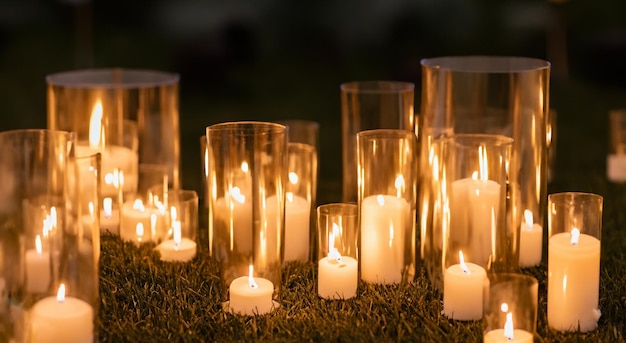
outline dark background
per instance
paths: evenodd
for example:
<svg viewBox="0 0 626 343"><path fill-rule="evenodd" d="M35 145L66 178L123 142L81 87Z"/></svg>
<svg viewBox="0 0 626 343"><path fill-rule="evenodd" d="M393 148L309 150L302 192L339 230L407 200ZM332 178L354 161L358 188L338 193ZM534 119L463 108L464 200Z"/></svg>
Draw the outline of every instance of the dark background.
<svg viewBox="0 0 626 343"><path fill-rule="evenodd" d="M309 119L320 122L321 161L319 203L339 200L341 158L339 84L347 81L380 79L410 81L416 83L416 110L420 102L420 58L448 55L512 55L542 58L552 62L551 105L558 113L558 137L583 139L583 150L567 155L568 146L557 145L557 162L565 169L603 163L606 152L606 117L609 110L626 105L626 0L550 2L546 0L509 1L505 0L388 0L292 1L286 0L154 1L104 0L100 1L0 0L0 130L24 128L44 128L46 124L46 75L56 72L95 67L119 67L163 70L180 73L180 109L183 186L188 189L199 189L201 172L199 139L208 125L222 121L245 120ZM579 190L593 190L581 179Z"/></svg>

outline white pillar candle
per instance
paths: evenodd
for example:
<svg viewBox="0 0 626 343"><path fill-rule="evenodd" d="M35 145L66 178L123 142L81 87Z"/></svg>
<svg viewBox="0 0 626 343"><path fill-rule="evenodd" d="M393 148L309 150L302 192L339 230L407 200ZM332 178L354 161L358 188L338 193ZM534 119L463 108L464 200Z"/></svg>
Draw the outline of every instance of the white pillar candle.
<svg viewBox="0 0 626 343"><path fill-rule="evenodd" d="M181 225L180 221L176 221L172 224L173 234L173 239L170 239L163 242L158 246L161 256L161 260L171 262L175 261L182 262L190 261L197 253L197 243L187 238L182 238L181 233Z"/></svg>
<svg viewBox="0 0 626 343"><path fill-rule="evenodd" d="M27 250L25 255L26 265L26 288L28 293L43 293L47 291L51 281L50 258L50 253L42 251L42 244L40 235L36 235L36 249L31 249Z"/></svg>
<svg viewBox="0 0 626 343"><path fill-rule="evenodd" d="M543 230L541 225L533 222L533 215L531 211L525 209L524 214L524 223L522 223L520 230L519 266L524 267L535 266L541 264L542 254L542 242Z"/></svg>
<svg viewBox="0 0 626 343"><path fill-rule="evenodd" d="M90 343L94 342L93 325L94 316L93 309L87 302L77 298L65 296L65 286L62 284L56 297L47 297L37 302L31 309L31 331L33 343L55 343L59 342L72 343Z"/></svg>
<svg viewBox="0 0 626 343"><path fill-rule="evenodd" d="M504 329L498 329L492 330L486 333L483 338L483 343L533 343L533 334L525 330L518 329L514 329L513 324L512 317L512 313L507 313L506 317L506 321Z"/></svg>
<svg viewBox="0 0 626 343"><path fill-rule="evenodd" d="M285 240L284 260L287 261L297 260L304 261L308 260L309 252L310 220L310 204L305 198L294 195L290 192L286 192L285 213Z"/></svg>
<svg viewBox="0 0 626 343"><path fill-rule="evenodd" d="M245 315L264 314L270 312L273 307L272 295L274 290L273 283L265 278L253 278L253 267L250 265L249 275L238 278L231 282L229 289L229 306L231 311L237 313Z"/></svg>
<svg viewBox="0 0 626 343"><path fill-rule="evenodd" d="M485 269L478 265L471 263L465 263L462 252L459 252L460 263L451 266L447 268L444 274L443 306L445 316L457 320L478 320L482 318L483 314L483 287L487 279Z"/></svg>
<svg viewBox="0 0 626 343"><path fill-rule="evenodd" d="M226 198L228 201L223 198L217 199L215 208L216 210L214 215L222 222L229 231L226 233L229 235L231 245L229 248L231 251L235 249L241 253L252 252L252 211L251 200L247 199L246 195L242 193L238 187L232 187Z"/></svg>
<svg viewBox="0 0 626 343"><path fill-rule="evenodd" d="M386 195L375 195L364 198L361 205L360 233L361 237L361 253L360 257L361 269L361 278L367 282L388 284L399 283L402 279L402 274L404 266L404 256L406 227L411 219L411 210L409 204L402 198Z"/></svg>
<svg viewBox="0 0 626 343"><path fill-rule="evenodd" d="M356 259L348 256L342 256L334 246L334 231L341 231L337 224L333 224L333 231L329 236L329 254L318 261L318 296L330 299L348 299L356 296L358 280L358 263Z"/></svg>
<svg viewBox="0 0 626 343"><path fill-rule="evenodd" d="M452 186L450 204L450 211L455 214L451 219L451 227L454 228L456 239L463 242L468 242L473 261L480 265L487 265L493 252L492 249L492 226L496 216L499 212L500 199L500 184L494 181L490 180L477 179L477 172L472 178L467 178L453 181Z"/></svg>
<svg viewBox="0 0 626 343"><path fill-rule="evenodd" d="M124 202L121 212L120 229L120 236L124 241L141 242L145 242L151 240L151 229L156 223L156 214L150 209L145 207L141 198Z"/></svg>
<svg viewBox="0 0 626 343"><path fill-rule="evenodd" d="M598 308L600 265L600 252L601 244L599 239L586 234L581 234L577 228L573 228L571 233L559 233L550 237L548 244L548 278L547 311L549 326L560 331L577 331L579 327L581 332L586 332L595 329L600 315Z"/></svg>

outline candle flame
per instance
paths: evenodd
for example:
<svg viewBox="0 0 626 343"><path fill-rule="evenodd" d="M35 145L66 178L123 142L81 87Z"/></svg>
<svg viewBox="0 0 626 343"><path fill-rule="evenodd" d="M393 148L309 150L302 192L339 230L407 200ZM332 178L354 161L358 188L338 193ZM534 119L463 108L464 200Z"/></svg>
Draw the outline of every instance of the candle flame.
<svg viewBox="0 0 626 343"><path fill-rule="evenodd" d="M245 203L245 195L241 194L241 191L239 187L231 187L230 190L231 197L238 202L242 204Z"/></svg>
<svg viewBox="0 0 626 343"><path fill-rule="evenodd" d="M291 192L286 192L286 198L288 202L293 203L294 197L293 193Z"/></svg>
<svg viewBox="0 0 626 343"><path fill-rule="evenodd" d="M577 228L573 228L571 231L571 244L574 245L578 245L579 241L580 234L580 230Z"/></svg>
<svg viewBox="0 0 626 343"><path fill-rule="evenodd" d="M506 303L502 303L500 308L502 312L506 313L507 311L508 313L508 304Z"/></svg>
<svg viewBox="0 0 626 343"><path fill-rule="evenodd" d="M334 247L335 237L336 234L339 234L340 228L336 223L333 223L331 233L330 231L329 238L329 252L327 256L328 261L333 261L341 262L342 258L341 254L339 253L337 248Z"/></svg>
<svg viewBox="0 0 626 343"><path fill-rule="evenodd" d="M483 180L488 180L488 168L487 151L486 147L482 145L480 145L478 149L479 157L480 179Z"/></svg>
<svg viewBox="0 0 626 343"><path fill-rule="evenodd" d="M472 174L471 178L473 179L471 180L478 180L478 172L476 171L475 170Z"/></svg>
<svg viewBox="0 0 626 343"><path fill-rule="evenodd" d="M288 176L289 180L290 183L294 185L298 183L299 179L298 175L294 172L289 172Z"/></svg>
<svg viewBox="0 0 626 343"><path fill-rule="evenodd" d="M93 149L98 149L104 147L104 129L102 124L103 114L103 109L102 104L99 99L94 105L91 115L90 119L89 130L89 147Z"/></svg>
<svg viewBox="0 0 626 343"><path fill-rule="evenodd" d="M107 218L111 218L112 214L112 198L108 197L107 197L103 199L103 213L106 219Z"/></svg>
<svg viewBox="0 0 626 343"><path fill-rule="evenodd" d="M170 209L170 213L171 219L172 221L176 221L178 219L177 212L177 208L173 206L171 206Z"/></svg>
<svg viewBox="0 0 626 343"><path fill-rule="evenodd" d="M525 225L525 226L527 230L532 230L533 224L534 223L533 219L533 215L532 211L531 211L527 209L527 210L524 211Z"/></svg>
<svg viewBox="0 0 626 343"><path fill-rule="evenodd" d="M137 210L142 212L145 211L145 208L142 200L140 199L136 199L133 203L133 209Z"/></svg>
<svg viewBox="0 0 626 343"><path fill-rule="evenodd" d="M253 289L255 289L259 287L255 280L253 276L253 265L249 265L249 278L248 276L249 283L249 287Z"/></svg>
<svg viewBox="0 0 626 343"><path fill-rule="evenodd" d="M405 185L405 181L403 175L399 174L396 178L394 184L395 187L397 191L397 197L400 198L401 196L402 190L404 189Z"/></svg>
<svg viewBox="0 0 626 343"><path fill-rule="evenodd" d="M36 251L38 255L41 255L42 253L42 244L40 235L36 235L35 245L36 247Z"/></svg>
<svg viewBox="0 0 626 343"><path fill-rule="evenodd" d="M89 217L94 218L95 210L95 206L93 202L91 200L88 204Z"/></svg>
<svg viewBox="0 0 626 343"><path fill-rule="evenodd" d="M65 300L65 294L66 290L65 289L65 285L62 283L61 283L58 290L56 299L59 303L63 303Z"/></svg>
<svg viewBox="0 0 626 343"><path fill-rule="evenodd" d="M383 195L377 195L376 199L378 203L380 206L384 206L384 199Z"/></svg>
<svg viewBox="0 0 626 343"><path fill-rule="evenodd" d="M157 215L153 213L150 216L150 218L151 232L153 236L156 236L156 231Z"/></svg>
<svg viewBox="0 0 626 343"><path fill-rule="evenodd" d="M460 266L464 273L469 275L471 272L465 262L464 257L462 251L459 251L459 256Z"/></svg>
<svg viewBox="0 0 626 343"><path fill-rule="evenodd" d="M182 236L181 223L180 221L176 221L172 223L173 235L173 239L175 244L176 250L180 244L182 240Z"/></svg>
<svg viewBox="0 0 626 343"><path fill-rule="evenodd" d="M506 321L504 327L504 333L505 337L509 340L513 340L514 338L514 328L513 324L512 313L507 313L506 316Z"/></svg>
<svg viewBox="0 0 626 343"><path fill-rule="evenodd" d="M136 224L136 233L138 237L138 241L141 241L141 238L144 234L144 227L143 223L140 222Z"/></svg>
<svg viewBox="0 0 626 343"><path fill-rule="evenodd" d="M241 163L241 169L244 173L248 173L249 169L249 166L247 162L245 161Z"/></svg>

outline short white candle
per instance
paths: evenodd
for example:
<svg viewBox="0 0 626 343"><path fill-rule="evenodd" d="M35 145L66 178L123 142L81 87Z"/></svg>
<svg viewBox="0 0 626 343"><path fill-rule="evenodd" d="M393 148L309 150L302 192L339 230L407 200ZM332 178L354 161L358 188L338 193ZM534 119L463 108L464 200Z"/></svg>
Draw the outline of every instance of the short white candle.
<svg viewBox="0 0 626 343"><path fill-rule="evenodd" d="M182 238L181 233L181 221L176 221L172 224L173 234L173 238L165 241L158 245L158 249L161 255L161 260L171 262L175 261L182 262L190 261L197 253L197 243L187 238Z"/></svg>
<svg viewBox="0 0 626 343"><path fill-rule="evenodd" d="M519 266L524 267L535 266L541 264L542 254L542 242L543 230L541 225L533 222L533 215L531 211L525 209L524 214L524 223L522 223L520 230Z"/></svg>
<svg viewBox="0 0 626 343"><path fill-rule="evenodd" d="M33 343L55 343L59 342L72 343L90 343L94 341L93 326L93 321L94 317L93 308L86 302L77 298L65 296L65 286L62 284L56 297L47 297L37 302L31 309L31 330Z"/></svg>
<svg viewBox="0 0 626 343"><path fill-rule="evenodd" d="M360 257L361 269L361 278L366 282L387 284L398 283L402 280L402 274L404 266L405 232L411 218L411 210L409 205L403 198L387 195L373 195L363 199L361 205L360 233L361 241L361 253Z"/></svg>
<svg viewBox="0 0 626 343"><path fill-rule="evenodd" d="M249 276L240 277L231 282L229 289L229 306L232 312L245 315L264 314L270 312L273 307L272 295L274 290L273 283L265 278L253 278L253 267L249 266Z"/></svg>
<svg viewBox="0 0 626 343"><path fill-rule="evenodd" d="M309 250L310 222L310 204L305 198L295 195L291 192L287 192L285 206L285 242L284 261L290 261L297 260L304 261L308 260Z"/></svg>
<svg viewBox="0 0 626 343"><path fill-rule="evenodd" d="M136 199L125 202L122 208L120 226L120 236L124 241L141 242L145 242L150 240L151 234L151 229L156 223L155 219L156 215L151 209L145 207L141 199Z"/></svg>
<svg viewBox="0 0 626 343"><path fill-rule="evenodd" d="M506 316L507 320L504 329L498 329L492 330L486 333L483 338L483 343L533 343L533 334L525 330L518 329L514 329L512 319L512 314L508 312Z"/></svg>
<svg viewBox="0 0 626 343"><path fill-rule="evenodd" d="M478 265L471 263L465 263L461 250L459 254L460 263L451 266L447 268L444 274L443 306L445 316L457 320L478 320L482 318L483 314L483 289L486 278L486 272L484 268Z"/></svg>
<svg viewBox="0 0 626 343"><path fill-rule="evenodd" d="M238 252L243 253L252 251L252 210L251 201L241 191L238 187L232 187L226 198L221 198L217 199L215 207L215 215L222 223L228 231L231 245L228 249L232 250L237 249Z"/></svg>
<svg viewBox="0 0 626 343"><path fill-rule="evenodd" d="M43 293L47 291L51 281L50 258L50 253L42 251L42 244L40 235L36 235L36 248L27 250L25 255L26 263L26 288L28 293Z"/></svg>
<svg viewBox="0 0 626 343"><path fill-rule="evenodd" d="M561 233L553 235L548 241L548 280L547 309L548 323L550 327L562 331L577 331L579 327L581 332L586 332L595 329L600 315L598 308L600 265L600 253L601 245L600 240L590 235L580 233L577 228L573 228L571 233Z"/></svg>
<svg viewBox="0 0 626 343"><path fill-rule="evenodd" d="M102 233L109 232L113 234L119 234L119 228L120 222L119 211L117 208L113 208L112 204L112 200L109 196L103 199L103 207L100 213L100 232Z"/></svg>
<svg viewBox="0 0 626 343"><path fill-rule="evenodd" d="M339 231L338 225L333 223L333 233L330 234L329 241L329 254L318 261L318 296L330 299L348 299L356 296L358 280L358 263L356 259L348 256L342 256L334 246L335 228Z"/></svg>

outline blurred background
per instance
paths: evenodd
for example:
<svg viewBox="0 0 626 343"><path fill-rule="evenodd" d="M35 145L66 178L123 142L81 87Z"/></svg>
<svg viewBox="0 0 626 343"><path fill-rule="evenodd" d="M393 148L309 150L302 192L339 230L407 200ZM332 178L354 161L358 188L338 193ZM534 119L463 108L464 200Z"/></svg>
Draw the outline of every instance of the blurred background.
<svg viewBox="0 0 626 343"><path fill-rule="evenodd" d="M119 67L162 70L180 74L180 109L183 188L199 190L201 173L199 140L208 125L224 121L249 120L309 119L320 122L320 186L317 203L340 201L341 149L339 85L343 82L374 79L407 81L416 83L416 113L419 109L421 76L420 59L448 55L513 55L548 59L552 64L550 103L558 115L557 162L562 169L603 165L606 154L606 127L608 110L626 106L626 4L623 0L580 1L516 0L344 0L340 1L234 0L123 1L119 0L0 0L0 130L24 128L46 128L46 74L77 69ZM567 154L567 139L581 140L576 154ZM591 188L582 180L580 190Z"/></svg>

